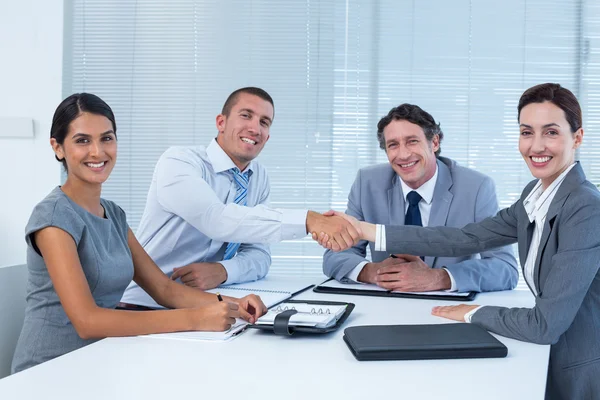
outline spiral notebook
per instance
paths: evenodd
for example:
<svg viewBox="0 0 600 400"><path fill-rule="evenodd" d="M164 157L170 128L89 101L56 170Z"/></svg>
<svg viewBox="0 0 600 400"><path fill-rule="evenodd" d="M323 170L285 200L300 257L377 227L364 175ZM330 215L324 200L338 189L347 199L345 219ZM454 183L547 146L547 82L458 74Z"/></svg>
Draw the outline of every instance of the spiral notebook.
<svg viewBox="0 0 600 400"><path fill-rule="evenodd" d="M247 328L248 324L247 322L241 319L237 319L236 322L229 330L222 332L192 331L165 333L142 335L140 337L163 339L197 341L214 341L221 342L230 340L243 332Z"/></svg>
<svg viewBox="0 0 600 400"><path fill-rule="evenodd" d="M313 286L311 281L294 279L266 277L264 279L252 282L230 285L225 285L206 291L212 293L218 293L223 296L227 296L239 298L252 294L259 296L265 305L269 308L282 302Z"/></svg>
<svg viewBox="0 0 600 400"><path fill-rule="evenodd" d="M289 318L289 326L306 326L318 328L326 328L334 325L341 316L346 311L346 305L319 305L304 303L283 303L269 310L269 312L257 320L256 325L273 325L278 314L287 310L294 310L298 312Z"/></svg>

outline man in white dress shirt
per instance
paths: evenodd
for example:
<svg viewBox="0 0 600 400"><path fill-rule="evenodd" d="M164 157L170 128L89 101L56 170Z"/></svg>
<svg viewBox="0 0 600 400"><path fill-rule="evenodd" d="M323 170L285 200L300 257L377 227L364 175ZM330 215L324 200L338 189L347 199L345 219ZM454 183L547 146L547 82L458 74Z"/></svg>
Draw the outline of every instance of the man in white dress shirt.
<svg viewBox="0 0 600 400"><path fill-rule="evenodd" d="M359 233L347 222L338 216L333 219L308 210L272 209L268 207L270 187L266 169L255 160L269 139L269 132L274 116L274 107L272 97L261 88L248 87L234 91L227 99L220 114L216 117L217 137L206 147L171 147L162 155L157 163L148 195L145 209L136 234L141 244L165 274L187 285L201 289L210 289L220 285L247 282L263 278L268 272L271 261L268 243L301 238L309 232L336 232L340 241L354 242ZM133 281L124 294L122 302L153 307L154 301Z"/></svg>
<svg viewBox="0 0 600 400"><path fill-rule="evenodd" d="M495 214L498 210L494 184L489 177L471 169L460 166L453 160L439 156L443 133L431 115L415 105L403 104L394 108L379 121L377 137L381 148L386 152L389 162L360 169L348 197L348 207L346 213L360 220L376 224L462 227ZM345 283L359 282L376 284L386 289L404 291L426 291L447 290L464 292L473 291L477 292L512 289L518 281L517 263L512 251L508 246L465 257L418 257L410 255L396 255L395 259L387 253L371 246L371 261L366 258L367 241L361 241L358 245L339 253L326 251L323 261L323 270L326 275Z"/></svg>

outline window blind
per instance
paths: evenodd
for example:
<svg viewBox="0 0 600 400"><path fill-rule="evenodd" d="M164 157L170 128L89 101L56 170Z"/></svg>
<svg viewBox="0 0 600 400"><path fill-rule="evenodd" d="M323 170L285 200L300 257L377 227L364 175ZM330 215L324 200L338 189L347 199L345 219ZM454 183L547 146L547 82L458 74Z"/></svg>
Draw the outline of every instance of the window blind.
<svg viewBox="0 0 600 400"><path fill-rule="evenodd" d="M351 185L359 168L387 160L376 139L376 123L393 107L404 102L417 104L433 115L445 133L441 154L491 176L496 183L500 207L512 205L531 176L517 149L518 133L516 105L523 90L537 83L555 81L573 90L584 106L585 141L580 156L589 179L598 182L600 140L594 129L600 116L600 94L599 67L600 7L590 1L541 0L509 0L501 2L424 0L288 0L284 2L262 0L193 0L162 1L70 0L67 5L64 75L64 95L85 90L102 96L115 110L119 137L119 161L110 179L104 186L102 195L120 204L128 212L129 223L135 231L142 213L155 162L165 149L173 145L207 145L217 132L213 122L229 92L243 86L260 86L269 92L275 100L275 117L270 140L258 159L267 168L271 181L271 203L272 207L344 210ZM320 275L323 250L308 238L272 245L273 264L271 274Z"/></svg>

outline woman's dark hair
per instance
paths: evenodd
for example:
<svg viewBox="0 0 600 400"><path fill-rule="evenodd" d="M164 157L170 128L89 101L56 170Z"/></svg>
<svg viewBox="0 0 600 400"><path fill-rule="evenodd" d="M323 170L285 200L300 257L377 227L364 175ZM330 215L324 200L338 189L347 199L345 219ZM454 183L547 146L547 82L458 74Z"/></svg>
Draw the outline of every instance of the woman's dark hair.
<svg viewBox="0 0 600 400"><path fill-rule="evenodd" d="M518 118L520 119L521 110L526 106L532 103L537 103L550 102L563 110L573 134L582 127L582 113L580 105L574 94L569 90L556 83L544 83L532 87L526 90L522 95L519 101L518 108Z"/></svg>
<svg viewBox="0 0 600 400"><path fill-rule="evenodd" d="M54 138L59 144L63 144L69 130L70 124L84 112L103 116L110 120L116 137L117 128L113 112L109 105L96 95L88 93L77 93L69 96L60 103L55 112L53 118L50 133L50 138ZM55 158L62 163L66 171L67 167L65 159L59 159L55 154Z"/></svg>
<svg viewBox="0 0 600 400"><path fill-rule="evenodd" d="M435 153L436 157L441 153L441 142L444 136L439 123L436 123L433 117L428 113L418 106L410 104L404 103L390 110L388 114L379 120L377 127L377 136L379 143L381 149L385 150L385 138L383 132L385 127L395 120L404 120L417 125L422 128L427 141L431 142L434 136L438 134L440 146Z"/></svg>

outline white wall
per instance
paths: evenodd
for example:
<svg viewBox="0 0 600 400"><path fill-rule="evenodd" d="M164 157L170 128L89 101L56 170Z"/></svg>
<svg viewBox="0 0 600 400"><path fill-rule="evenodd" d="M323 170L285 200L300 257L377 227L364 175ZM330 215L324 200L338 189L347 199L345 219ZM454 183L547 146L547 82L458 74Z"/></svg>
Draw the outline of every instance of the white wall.
<svg viewBox="0 0 600 400"><path fill-rule="evenodd" d="M63 24L64 0L0 0L0 121L5 117L27 117L34 120L34 138L0 138L0 267L24 263L26 249L23 232L32 209L50 190L60 182L60 165L54 158L49 145L49 131L53 112L62 98Z"/></svg>
<svg viewBox="0 0 600 400"><path fill-rule="evenodd" d="M0 268L0 380L10 374L10 367L18 339L22 328L26 303L25 298L27 278L27 269L25 265L19 265L8 268Z"/></svg>

